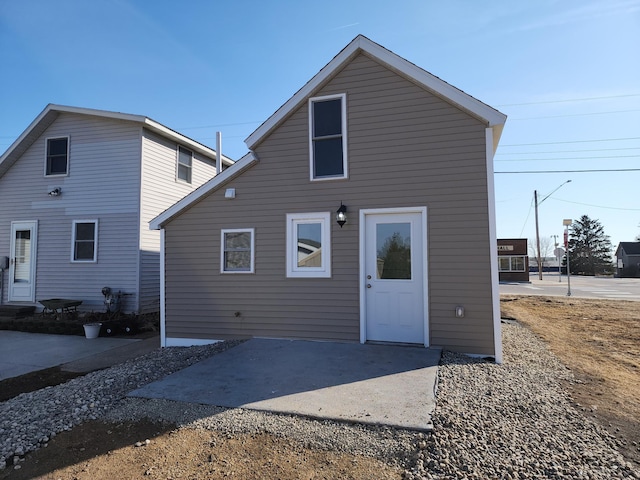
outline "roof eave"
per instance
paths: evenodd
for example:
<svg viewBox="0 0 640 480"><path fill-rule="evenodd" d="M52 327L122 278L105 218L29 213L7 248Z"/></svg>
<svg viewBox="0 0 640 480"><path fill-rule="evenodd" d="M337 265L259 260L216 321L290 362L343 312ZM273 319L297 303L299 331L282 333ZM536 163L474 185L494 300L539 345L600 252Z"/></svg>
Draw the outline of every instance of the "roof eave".
<svg viewBox="0 0 640 480"><path fill-rule="evenodd" d="M249 152L231 167L223 171L176 203L149 222L149 228L152 230L159 230L167 223L207 195L213 192L221 187L225 184L239 175L247 169L257 163L258 159L253 152Z"/></svg>
<svg viewBox="0 0 640 480"><path fill-rule="evenodd" d="M506 115L460 90L362 35L359 35L351 42L283 105L244 141L251 151L292 112L302 104L319 87L356 55L363 52L392 69L416 82L436 95L455 105L481 121L494 130L494 140L496 147L502 131L502 127L506 121Z"/></svg>

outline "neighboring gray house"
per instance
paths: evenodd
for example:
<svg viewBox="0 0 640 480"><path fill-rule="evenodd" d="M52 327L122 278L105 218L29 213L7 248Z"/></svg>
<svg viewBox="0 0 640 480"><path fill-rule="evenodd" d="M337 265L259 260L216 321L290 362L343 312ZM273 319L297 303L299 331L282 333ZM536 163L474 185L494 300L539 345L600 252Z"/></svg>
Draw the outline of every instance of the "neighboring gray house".
<svg viewBox="0 0 640 480"><path fill-rule="evenodd" d="M0 158L0 258L9 257L9 268L3 272L0 304L38 305L38 299L63 298L82 300L82 310L104 311L102 289L105 285L124 294L122 310L144 313L159 310L159 264L160 234L148 229L148 221L213 177L216 169L216 152L144 116L49 104ZM231 165L231 160L224 158L224 163Z"/></svg>
<svg viewBox="0 0 640 480"><path fill-rule="evenodd" d="M163 240L162 266L164 283L161 316L161 339L163 346L205 343L227 338L268 337L361 342L390 342L436 346L473 354L492 356L502 361L493 179L493 158L506 116L364 37L357 37L245 140L251 151L232 167L152 220L150 228L161 229Z"/></svg>
<svg viewBox="0 0 640 480"><path fill-rule="evenodd" d="M620 242L617 248L615 256L616 256L616 275L620 277L640 277L640 242Z"/></svg>

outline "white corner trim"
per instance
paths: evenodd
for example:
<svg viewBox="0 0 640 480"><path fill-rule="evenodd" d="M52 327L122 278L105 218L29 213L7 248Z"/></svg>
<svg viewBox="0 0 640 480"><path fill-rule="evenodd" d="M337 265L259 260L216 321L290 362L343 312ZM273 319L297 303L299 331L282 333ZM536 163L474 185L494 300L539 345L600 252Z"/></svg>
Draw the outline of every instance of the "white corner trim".
<svg viewBox="0 0 640 480"><path fill-rule="evenodd" d="M167 347L166 340L166 295L165 291L166 285L165 274L166 276L165 243L165 229L160 229L160 347Z"/></svg>
<svg viewBox="0 0 640 480"><path fill-rule="evenodd" d="M500 305L497 245L496 220L495 194L493 164L494 149L493 142L493 128L485 128L486 151L487 185L489 228L491 286L493 314L493 326L494 354L496 363L501 364L503 360Z"/></svg>
<svg viewBox="0 0 640 480"><path fill-rule="evenodd" d="M251 166L258 162L258 158L251 151L231 167L225 170L189 194L149 222L151 231L159 229L168 221L179 214L204 196L220 187L220 186L234 178Z"/></svg>

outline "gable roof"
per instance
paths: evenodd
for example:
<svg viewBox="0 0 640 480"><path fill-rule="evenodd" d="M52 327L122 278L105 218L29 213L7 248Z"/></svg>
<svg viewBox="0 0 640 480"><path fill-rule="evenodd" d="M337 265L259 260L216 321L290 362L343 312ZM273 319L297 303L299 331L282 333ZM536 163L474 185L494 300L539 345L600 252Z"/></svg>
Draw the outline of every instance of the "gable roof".
<svg viewBox="0 0 640 480"><path fill-rule="evenodd" d="M449 103L453 104L493 129L493 137L494 151L497 146L506 119L506 115L478 100L362 35L358 35L322 69L247 138L245 142L251 150L276 128L315 91L327 82L358 54L363 53L403 76L413 81Z"/></svg>
<svg viewBox="0 0 640 480"><path fill-rule="evenodd" d="M160 229L162 226L208 194L242 173L242 172L259 161L252 149L276 128L319 87L329 80L345 65L361 52L366 54L402 75L416 82L448 102L457 106L483 122L493 130L493 143L495 152L506 119L505 115L445 82L362 35L359 35L351 42L318 73L247 138L245 142L251 151L232 167L224 171L182 199L150 222L150 229Z"/></svg>
<svg viewBox="0 0 640 480"><path fill-rule="evenodd" d="M622 250L627 255L640 255L640 242L620 242L616 252L616 256Z"/></svg>
<svg viewBox="0 0 640 480"><path fill-rule="evenodd" d="M0 158L0 178L8 170L56 119L62 113L70 113L94 116L137 123L150 130L162 136L187 147L205 156L215 159L217 154L214 150L171 129L145 116L85 108L49 104L13 143ZM233 160L222 155L222 162L227 165L233 165Z"/></svg>

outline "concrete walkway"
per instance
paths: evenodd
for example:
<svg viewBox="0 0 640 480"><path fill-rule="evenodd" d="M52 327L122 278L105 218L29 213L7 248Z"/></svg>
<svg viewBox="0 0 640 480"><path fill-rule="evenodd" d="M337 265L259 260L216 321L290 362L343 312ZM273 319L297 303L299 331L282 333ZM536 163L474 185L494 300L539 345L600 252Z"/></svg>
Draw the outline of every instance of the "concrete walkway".
<svg viewBox="0 0 640 480"><path fill-rule="evenodd" d="M107 367L159 347L159 341L158 337L148 340L116 338L112 337L90 339L80 336L44 334L0 330L0 381L35 371L60 365L63 370L79 372L86 372Z"/></svg>
<svg viewBox="0 0 640 480"><path fill-rule="evenodd" d="M240 345L130 393L133 397L158 398L232 408L243 408L346 421L386 425L409 429L428 430L432 428L431 415L435 406L434 388L441 350L416 347L353 344L322 342L252 339Z"/></svg>

